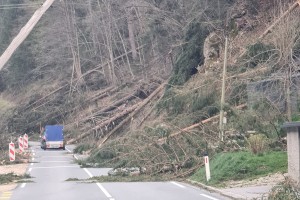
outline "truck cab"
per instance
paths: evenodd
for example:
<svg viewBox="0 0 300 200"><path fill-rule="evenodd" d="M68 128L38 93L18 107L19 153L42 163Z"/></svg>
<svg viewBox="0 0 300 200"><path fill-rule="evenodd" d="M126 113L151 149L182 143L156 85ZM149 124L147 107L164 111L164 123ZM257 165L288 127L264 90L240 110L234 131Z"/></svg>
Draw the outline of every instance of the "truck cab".
<svg viewBox="0 0 300 200"><path fill-rule="evenodd" d="M63 126L59 125L46 125L45 128L45 130L42 137L41 144L41 148L45 150L48 149L52 149L56 148L57 149L61 149L65 150L65 144L63 132Z"/></svg>

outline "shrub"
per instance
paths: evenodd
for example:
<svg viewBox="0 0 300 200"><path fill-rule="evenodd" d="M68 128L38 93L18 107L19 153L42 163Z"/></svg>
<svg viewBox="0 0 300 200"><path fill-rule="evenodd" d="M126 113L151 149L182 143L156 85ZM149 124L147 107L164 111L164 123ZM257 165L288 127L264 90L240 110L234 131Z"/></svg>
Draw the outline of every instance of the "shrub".
<svg viewBox="0 0 300 200"><path fill-rule="evenodd" d="M287 180L282 183L272 188L272 189L269 195L268 199L271 200L275 200L292 199L300 199L300 192L299 188L297 188L288 180Z"/></svg>
<svg viewBox="0 0 300 200"><path fill-rule="evenodd" d="M261 134L256 134L258 135L252 135L248 138L248 142L249 148L252 152L252 153L257 154L261 154L265 152L267 150L268 146L268 139L265 135Z"/></svg>
<svg viewBox="0 0 300 200"><path fill-rule="evenodd" d="M84 151L87 151L91 149L92 147L93 149L93 145L89 144L82 144L78 145L74 150L74 153L82 154Z"/></svg>
<svg viewBox="0 0 300 200"><path fill-rule="evenodd" d="M183 85L193 74L197 73L196 67L204 62L203 50L203 46L205 39L206 38L208 34L208 30L199 23L197 22L193 22L189 27L187 32L185 35L185 41L186 43L183 47L182 53L179 56L176 61L174 71L169 83L171 85Z"/></svg>
<svg viewBox="0 0 300 200"><path fill-rule="evenodd" d="M267 61L272 57L276 57L277 55L278 54L274 53L274 47L270 46L271 45L266 45L262 43L257 43L253 45L247 47L247 53L244 57L243 59L247 61L244 67L249 68L256 68L259 63L263 63Z"/></svg>

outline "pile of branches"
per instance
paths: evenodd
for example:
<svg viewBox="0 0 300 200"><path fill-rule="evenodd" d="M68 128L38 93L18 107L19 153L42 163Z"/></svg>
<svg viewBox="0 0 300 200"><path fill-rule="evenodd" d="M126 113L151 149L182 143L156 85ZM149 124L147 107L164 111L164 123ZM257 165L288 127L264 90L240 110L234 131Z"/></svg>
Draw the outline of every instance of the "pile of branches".
<svg viewBox="0 0 300 200"><path fill-rule="evenodd" d="M289 199L300 199L300 191L299 187L296 187L295 184L288 179L285 180L285 181L274 187L269 195L268 199L271 200Z"/></svg>
<svg viewBox="0 0 300 200"><path fill-rule="evenodd" d="M173 137L168 137L171 131L167 128L162 126L158 126L154 128L147 127L143 131L132 133L131 134L108 142L104 145L86 161L90 163L97 163L98 166L112 167L116 168L125 167L139 167L143 169L145 174L152 175L157 175L161 173L169 173L174 175L177 177L183 177L190 174L203 165L203 155L207 150L207 141L204 140L203 133L197 131L193 131ZM168 138L162 143L156 142L161 138Z"/></svg>

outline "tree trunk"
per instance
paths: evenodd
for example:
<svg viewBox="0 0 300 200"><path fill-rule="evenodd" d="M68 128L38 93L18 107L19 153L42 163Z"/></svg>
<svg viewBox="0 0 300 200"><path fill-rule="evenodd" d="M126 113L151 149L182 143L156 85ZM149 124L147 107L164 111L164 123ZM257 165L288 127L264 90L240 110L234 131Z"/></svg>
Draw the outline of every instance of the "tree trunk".
<svg viewBox="0 0 300 200"><path fill-rule="evenodd" d="M137 60L137 53L135 41L134 30L134 28L133 19L134 21L133 10L134 12L133 8L129 8L129 11L127 13L127 17L128 15L127 20L129 36L129 40L132 51L132 56L133 60Z"/></svg>
<svg viewBox="0 0 300 200"><path fill-rule="evenodd" d="M97 130L106 126L113 123L114 121L118 120L118 119L123 117L135 110L138 106L138 104L137 104L133 106L120 113L109 119L105 121L94 127L86 132L81 134L75 138L68 141L68 144L78 141L78 140L91 134L93 130Z"/></svg>
<svg viewBox="0 0 300 200"><path fill-rule="evenodd" d="M130 120L146 105L164 88L167 82L165 82L154 91L149 97L139 104L138 103L138 107L134 110L135 111L131 114L125 119L117 126L108 134L106 136L101 142L98 146L99 149L107 140L112 135L118 130L126 123Z"/></svg>
<svg viewBox="0 0 300 200"><path fill-rule="evenodd" d="M178 135L185 133L189 131L202 125L217 119L221 116L220 115L216 115L214 116L209 118L201 121L202 122L197 123L183 129L182 129L179 131L168 136L169 137L164 137L160 139L159 138L157 142L160 144L164 144L167 140L168 138L177 136ZM246 107L248 105L244 104L243 104L238 106L237 105L236 109L241 109Z"/></svg>

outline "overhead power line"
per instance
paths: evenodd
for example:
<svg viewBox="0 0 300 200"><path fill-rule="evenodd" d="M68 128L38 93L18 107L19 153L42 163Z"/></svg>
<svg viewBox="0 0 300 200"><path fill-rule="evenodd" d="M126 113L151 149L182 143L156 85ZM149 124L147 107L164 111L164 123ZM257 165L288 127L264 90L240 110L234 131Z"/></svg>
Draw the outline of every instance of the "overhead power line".
<svg viewBox="0 0 300 200"><path fill-rule="evenodd" d="M18 6L22 6L35 5L42 5L42 3L32 3L28 4L8 4L0 5L0 7L7 7Z"/></svg>
<svg viewBox="0 0 300 200"><path fill-rule="evenodd" d="M33 3L29 4L12 4L0 5L0 9L15 9L22 8L35 7L40 6L43 4L41 3Z"/></svg>

